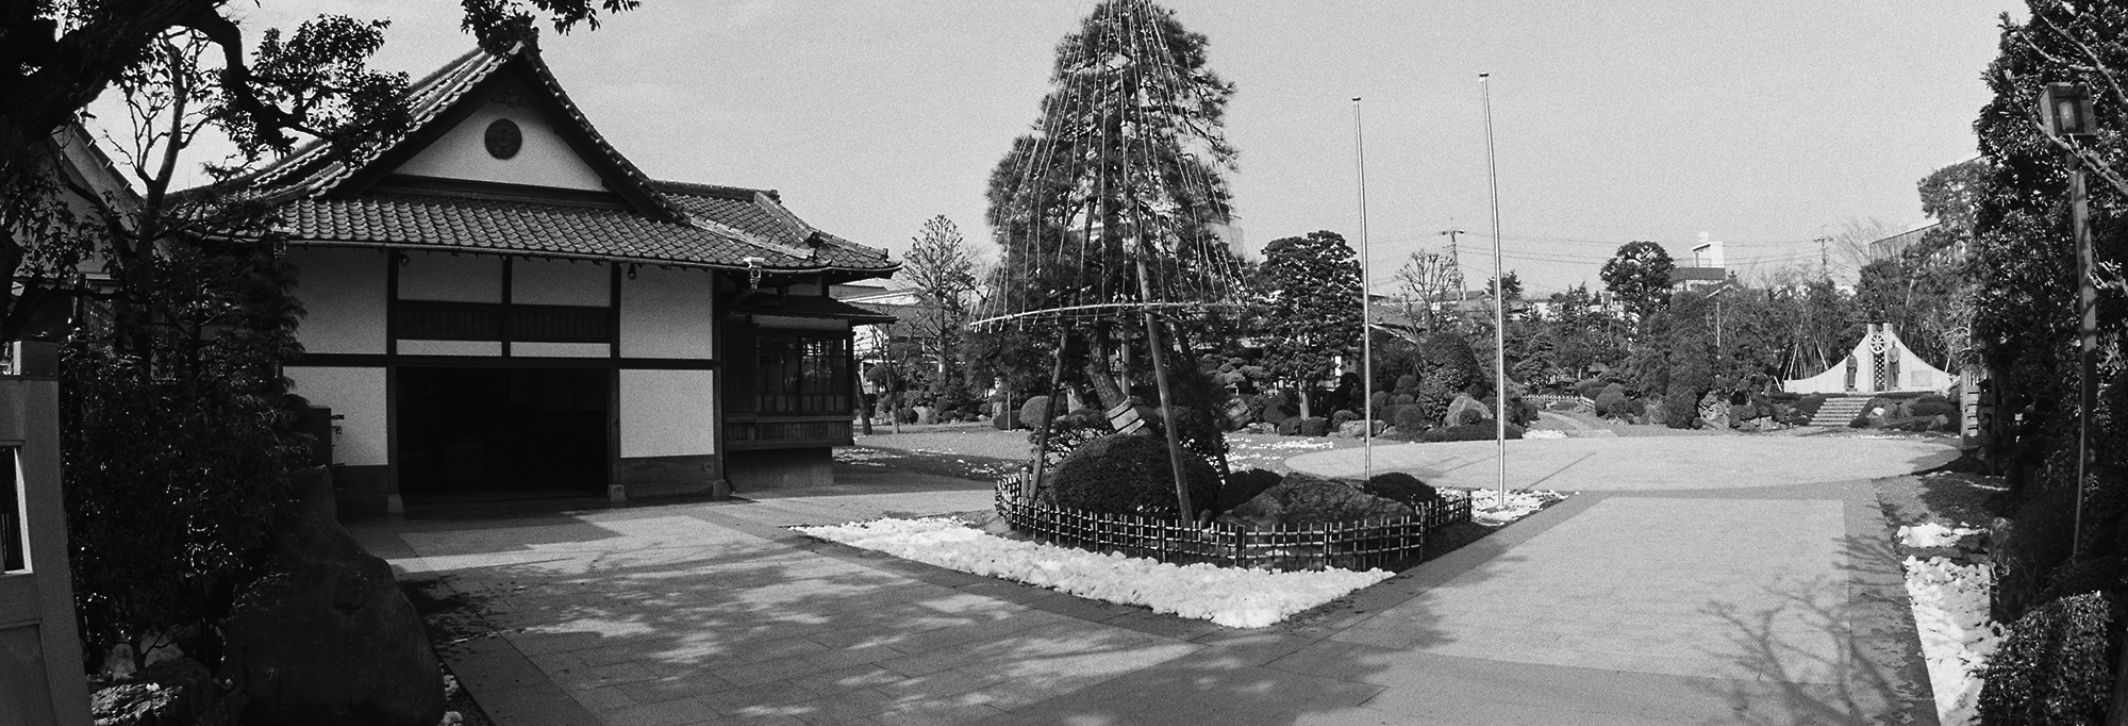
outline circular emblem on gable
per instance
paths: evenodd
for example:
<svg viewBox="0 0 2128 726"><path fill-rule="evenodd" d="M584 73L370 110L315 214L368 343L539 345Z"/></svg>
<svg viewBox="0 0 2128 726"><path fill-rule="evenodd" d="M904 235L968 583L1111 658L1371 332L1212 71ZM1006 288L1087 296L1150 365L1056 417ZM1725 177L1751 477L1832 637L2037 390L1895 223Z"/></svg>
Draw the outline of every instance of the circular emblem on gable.
<svg viewBox="0 0 2128 726"><path fill-rule="evenodd" d="M509 119L503 118L491 122L486 129L484 138L487 151L497 159L510 159L520 150L522 142L522 134L519 126Z"/></svg>

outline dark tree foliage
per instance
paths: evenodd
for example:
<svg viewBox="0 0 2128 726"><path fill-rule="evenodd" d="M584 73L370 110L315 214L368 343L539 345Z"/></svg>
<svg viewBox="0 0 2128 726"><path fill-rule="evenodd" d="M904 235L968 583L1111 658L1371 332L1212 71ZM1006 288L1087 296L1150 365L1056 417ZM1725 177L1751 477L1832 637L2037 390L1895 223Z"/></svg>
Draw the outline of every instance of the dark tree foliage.
<svg viewBox="0 0 2128 726"><path fill-rule="evenodd" d="M1601 268L1600 276L1612 296L1636 316L1645 317L1662 308L1668 302L1671 271L1675 270L1675 263L1665 249L1655 242L1645 241L1634 241L1621 246L1610 260Z"/></svg>
<svg viewBox="0 0 2128 726"><path fill-rule="evenodd" d="M1336 359L1350 360L1359 352L1362 318L1360 307L1361 269L1357 256L1340 234L1319 230L1302 237L1284 237L1267 244L1259 271L1262 289L1267 293L1264 336L1264 365L1278 377L1300 388L1303 417L1311 415L1310 392L1319 380L1334 377L1332 367Z"/></svg>
<svg viewBox="0 0 2128 726"><path fill-rule="evenodd" d="M1973 282L1971 339L1978 359L1988 368L1999 414L1988 459L2007 473L2012 495L2024 502L2005 547L2013 552L2043 549L2023 538L2060 538L2061 525L2033 519L2044 501L2083 502L2083 541L2070 544L2066 562L2049 570L2009 567L1997 597L2033 605L1990 665L1981 710L1989 722L2094 722L2107 700L2103 691L2116 684L2107 640L2119 643L2121 622L2106 620L2103 602L2128 595L2119 577L2078 578L2122 564L2118 548L2091 547L2093 538L2122 530L2124 507L2095 504L2121 500L2128 451L2112 443L2128 439L2128 362L2121 358L2128 287L2120 273L2128 251L2128 180L2122 176L2128 165L2128 98L2121 76L2128 71L2128 3L2108 1L2075 3L2029 2L2029 19L2021 24L2004 15L1999 55L1984 75L1995 95L1975 123L1985 169L1968 172L1977 191L1958 195L1957 201L1972 200L1970 252L1965 270ZM2081 411L2078 342L2080 284L2068 202L2071 165L2087 170L2097 296L2099 408ZM2047 137L2039 121L2038 98L2046 83L2083 83L2092 91L2097 136L2073 141ZM2091 477L2078 481L2078 422L2090 421L2096 443ZM2096 589L2105 597L2041 599Z"/></svg>
<svg viewBox="0 0 2128 726"><path fill-rule="evenodd" d="M246 4L221 0L84 0L76 2L0 2L0 123L0 229L33 229L50 196L42 171L45 145L100 94L166 60L173 38L201 38L222 68L209 77L217 90L213 104L226 132L253 161L261 154L285 154L304 138L322 139L349 153L402 126L405 114L398 98L406 83L404 75L371 71L364 62L381 41L377 24L326 15L285 36L272 30L262 33L255 51L248 43L242 18ZM616 12L637 6L637 0L464 0L464 27L492 49L531 39L535 13L549 18L558 32L566 32L580 23L596 27L600 12ZM74 254L36 249L55 240L32 235L0 235L0 273L22 281L25 260ZM56 293L37 293L0 300L0 340L17 340L29 323L29 314L16 312ZM66 281L31 277L25 285L77 297L82 290Z"/></svg>
<svg viewBox="0 0 2128 726"><path fill-rule="evenodd" d="M2120 266L2128 253L2120 169L2128 165L2128 146L2121 143L2128 126L2120 75L2128 66L2128 6L2118 2L2064 4L2033 2L2026 24L2004 19L2001 52L1985 76L1996 95L1975 124L1988 173L1973 208L1973 237L1968 269L1978 288L1973 300L1972 337L1979 359L1990 369L2004 419L2025 412L2024 429L2000 431L1997 461L2008 461L2012 486L2068 487L2074 483L2074 458L2053 456L2055 450L2075 446L2077 371L2077 276L2067 205L2069 157L2071 149L2091 172L2090 207L2101 291L2098 308L2102 381L2115 377L2125 364L2119 357L2125 311ZM2096 140L2063 145L2044 135L2035 112L2040 89L2048 82L2081 82L2091 86L2100 134ZM2100 447L2100 462L2116 468L2128 462L2121 447ZM2099 440L2119 440L2128 433L2111 423ZM2102 411L2094 419L2116 423L2128 418ZM2067 467L2048 463L2067 458Z"/></svg>
<svg viewBox="0 0 2128 726"><path fill-rule="evenodd" d="M285 474L303 452L304 442L292 432L293 412L282 404L287 385L277 368L299 352L293 336L300 309L290 294L294 271L259 245L173 246L134 272L124 291L150 307L157 324L142 330L81 331L65 345L62 361L64 475L72 559L83 638L95 650L170 633L193 636L225 614L234 588L254 567L270 512L288 498ZM189 638L183 639L189 651L214 651Z"/></svg>

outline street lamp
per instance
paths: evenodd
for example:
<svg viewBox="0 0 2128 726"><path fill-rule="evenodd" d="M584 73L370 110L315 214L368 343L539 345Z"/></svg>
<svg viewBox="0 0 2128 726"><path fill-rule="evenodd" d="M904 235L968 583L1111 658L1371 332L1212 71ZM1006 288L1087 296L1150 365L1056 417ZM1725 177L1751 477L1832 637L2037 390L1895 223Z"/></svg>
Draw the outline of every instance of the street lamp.
<svg viewBox="0 0 2128 726"><path fill-rule="evenodd" d="M2096 292L2091 278L2095 268L2093 246L2089 229L2088 196L2083 165L2071 144L2091 139L2096 133L2090 95L2085 85L2073 83L2048 83L2041 92L2039 113L2045 133L2064 146L2070 179L2072 230L2077 254L2080 322L2080 381L2076 502L2072 546L2072 558L2080 553L2083 493L2090 459L2090 419L2096 407L2095 365L2097 356Z"/></svg>

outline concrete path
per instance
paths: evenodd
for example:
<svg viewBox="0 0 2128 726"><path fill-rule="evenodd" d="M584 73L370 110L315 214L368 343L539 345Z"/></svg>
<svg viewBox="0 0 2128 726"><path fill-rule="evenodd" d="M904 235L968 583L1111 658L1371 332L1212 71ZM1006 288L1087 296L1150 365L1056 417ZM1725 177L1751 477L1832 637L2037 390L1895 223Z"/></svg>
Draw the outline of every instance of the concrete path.
<svg viewBox="0 0 2128 726"><path fill-rule="evenodd" d="M903 514L987 509L990 487L958 480L856 472L834 488L725 501L517 517L378 520L352 528L372 551L474 607L454 628L471 636L439 648L475 697L504 726L551 724L843 723L1174 724L1866 723L1934 720L1897 569L1866 476L1914 471L1945 453L1907 441L1813 438L1709 437L1514 442L1591 448L1510 448L1510 463L1552 473L1544 486L1584 493L1469 546L1277 628L1238 631L933 568L792 535L780 527ZM1384 447L1375 453L1436 482L1485 465L1477 443ZM1295 467L1333 473L1360 461L1358 450L1297 456ZM1728 457L1688 458L1671 449L1603 448L1689 441L1695 447L1735 447ZM1746 461L1689 489L1675 462L1694 467ZM1907 627L1857 628L1873 621Z"/></svg>

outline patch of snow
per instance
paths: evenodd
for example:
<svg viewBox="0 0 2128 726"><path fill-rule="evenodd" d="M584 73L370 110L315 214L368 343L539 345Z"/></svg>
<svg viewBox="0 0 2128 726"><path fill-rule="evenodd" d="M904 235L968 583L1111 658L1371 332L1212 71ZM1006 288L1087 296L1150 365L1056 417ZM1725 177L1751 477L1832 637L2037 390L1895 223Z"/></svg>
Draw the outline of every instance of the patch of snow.
<svg viewBox="0 0 2128 726"><path fill-rule="evenodd" d="M1295 614L1393 576L1380 568L1362 572L1334 569L1312 572L1277 572L1255 569L1224 568L1206 564L1180 565L995 537L950 518L884 519L846 524L790 528L799 533L954 570L1046 587L1073 595L1115 603L1146 606L1153 610L1238 628L1265 628Z"/></svg>
<svg viewBox="0 0 2128 726"><path fill-rule="evenodd" d="M1988 619L1993 573L1990 564L1961 565L1946 557L1934 557L1924 561L1910 556L1905 560L1906 584L1941 723L1945 726L1965 726L1978 722L1977 703L1987 662L2006 636L2003 626ZM1961 530L1932 525L1900 528L1900 538L1934 542Z"/></svg>
<svg viewBox="0 0 2128 726"><path fill-rule="evenodd" d="M1958 527L1949 527L1933 522L1928 522L1919 525L1899 527L1897 534L1900 543L1911 548L1947 547L1956 545L1962 537L1979 533L1979 529Z"/></svg>
<svg viewBox="0 0 2128 726"><path fill-rule="evenodd" d="M1523 439L1530 439L1547 440L1552 439L1564 439L1568 438L1568 434L1562 430L1540 429L1531 429L1524 432Z"/></svg>
<svg viewBox="0 0 2128 726"><path fill-rule="evenodd" d="M1548 490L1509 490L1504 501L1498 489L1457 490L1444 488L1440 493L1449 497L1458 496L1471 498L1472 521L1490 527L1500 527L1530 515L1551 503L1565 500L1568 495Z"/></svg>

